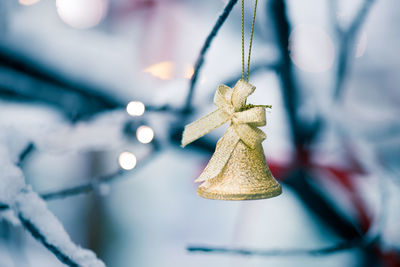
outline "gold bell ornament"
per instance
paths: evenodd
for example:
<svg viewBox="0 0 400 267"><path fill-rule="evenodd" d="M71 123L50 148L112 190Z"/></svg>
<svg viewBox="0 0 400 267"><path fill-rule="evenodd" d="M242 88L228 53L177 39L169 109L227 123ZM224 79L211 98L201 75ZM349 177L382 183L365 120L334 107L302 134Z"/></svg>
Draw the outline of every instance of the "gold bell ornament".
<svg viewBox="0 0 400 267"><path fill-rule="evenodd" d="M250 40L246 82L245 78L244 49L244 0L242 0L242 79L237 82L233 89L223 85L219 86L214 97L214 103L218 109L202 118L186 126L183 133L182 148L227 122L231 122L223 137L218 141L215 152L206 167L196 181L203 182L198 188L197 193L204 198L223 200L249 200L269 198L280 195L282 191L281 187L274 178L267 165L263 149L261 143L266 137L265 133L256 127L266 125L265 106L246 104L247 97L254 92L255 86L248 83L251 50L257 5L257 0L255 4Z"/></svg>
<svg viewBox="0 0 400 267"><path fill-rule="evenodd" d="M232 89L224 85L219 86L214 97L214 103L218 109L202 118L186 126L183 134L182 143L183 147L227 122L231 122L223 137L218 141L215 152L204 170L195 181L202 182L197 191L199 195L205 198L223 200L249 200L269 198L280 195L282 191L281 187L274 178L267 165L263 149L261 143L266 137L265 133L256 127L266 125L265 106L246 104L247 97L254 92L256 87L240 79Z"/></svg>

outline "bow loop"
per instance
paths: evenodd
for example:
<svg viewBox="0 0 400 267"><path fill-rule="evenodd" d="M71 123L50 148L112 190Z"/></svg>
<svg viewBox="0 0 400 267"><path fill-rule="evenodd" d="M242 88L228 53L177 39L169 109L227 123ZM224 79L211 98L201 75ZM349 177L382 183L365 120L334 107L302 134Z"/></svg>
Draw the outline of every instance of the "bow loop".
<svg viewBox="0 0 400 267"><path fill-rule="evenodd" d="M233 90L227 86L225 85L220 85L217 90L214 96L214 104L219 108L223 108L227 106L231 105L231 99Z"/></svg>
<svg viewBox="0 0 400 267"><path fill-rule="evenodd" d="M232 95L231 102L235 109L235 111L238 111L245 105L247 97L253 93L256 87L242 80L239 80L234 87Z"/></svg>

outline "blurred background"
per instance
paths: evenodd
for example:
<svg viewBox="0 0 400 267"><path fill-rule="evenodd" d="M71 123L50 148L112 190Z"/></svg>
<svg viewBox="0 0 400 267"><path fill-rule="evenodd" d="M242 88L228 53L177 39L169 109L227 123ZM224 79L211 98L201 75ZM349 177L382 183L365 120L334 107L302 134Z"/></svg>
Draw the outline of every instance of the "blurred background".
<svg viewBox="0 0 400 267"><path fill-rule="evenodd" d="M226 127L221 127L183 149L179 146L183 126L216 109L211 100L219 84L233 85L241 76L241 20L240 1L212 0L1 0L0 5L0 207L0 267L41 266L104 266L99 263L77 263L74 244L91 250L109 267L142 266L400 266L400 89L400 62L398 57L400 12L399 3L394 0L302 0L261 0L258 4L249 81L258 88L247 102L273 106L267 113L267 126L261 128L268 136L263 144L270 170L284 188L281 196L266 200L230 202L203 199L196 194L197 185L194 181L205 167ZM229 15L206 52L204 64L198 69L195 64L205 40L224 8ZM246 0L245 5L246 45L249 37L254 1ZM18 170L21 185L16 183L9 168ZM38 196L26 201L19 197L29 191ZM199 69L197 80L193 81L194 70ZM191 78L194 85L189 95Z"/></svg>

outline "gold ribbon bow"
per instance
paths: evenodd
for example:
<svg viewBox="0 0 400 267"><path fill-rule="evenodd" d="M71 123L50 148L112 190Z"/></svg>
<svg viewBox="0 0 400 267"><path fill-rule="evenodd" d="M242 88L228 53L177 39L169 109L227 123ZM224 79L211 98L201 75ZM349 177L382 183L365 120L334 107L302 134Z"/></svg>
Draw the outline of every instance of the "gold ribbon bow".
<svg viewBox="0 0 400 267"><path fill-rule="evenodd" d="M198 182L214 178L221 172L228 161L233 151L240 140L244 142L249 147L253 149L267 137L264 132L256 127L266 125L265 106L260 106L246 105L246 98L255 91L256 87L240 79L232 89L225 85L220 85L217 90L214 97L214 103L219 109L186 126L183 133L182 142L182 147L194 141L229 121L231 122L223 137L218 141L215 152L203 172L195 181Z"/></svg>

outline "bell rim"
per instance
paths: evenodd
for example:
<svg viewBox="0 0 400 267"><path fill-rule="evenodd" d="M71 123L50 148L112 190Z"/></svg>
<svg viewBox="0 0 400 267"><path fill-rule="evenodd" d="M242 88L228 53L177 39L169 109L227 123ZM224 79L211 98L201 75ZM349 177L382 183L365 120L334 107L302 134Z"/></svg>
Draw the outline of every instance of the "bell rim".
<svg viewBox="0 0 400 267"><path fill-rule="evenodd" d="M198 187L197 191L198 195L202 197L207 199L218 200L232 200L236 201L247 200L255 200L266 199L278 196L283 193L282 192L282 188L280 184L277 184L272 187L266 188L265 188L263 192L263 188L258 189L256 192L244 193L240 193L236 194L219 192L209 192L203 187Z"/></svg>

